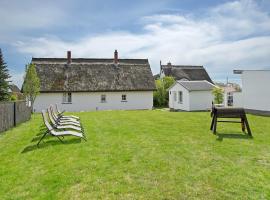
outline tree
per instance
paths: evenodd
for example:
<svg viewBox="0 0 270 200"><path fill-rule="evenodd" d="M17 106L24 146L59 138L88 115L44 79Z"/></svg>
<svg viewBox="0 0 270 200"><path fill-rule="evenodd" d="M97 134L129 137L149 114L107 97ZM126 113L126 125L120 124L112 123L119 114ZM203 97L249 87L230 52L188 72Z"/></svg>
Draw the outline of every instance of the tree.
<svg viewBox="0 0 270 200"><path fill-rule="evenodd" d="M0 50L0 101L5 101L9 100L10 96L9 89L9 82L8 80L10 77L7 67L6 63L4 61L1 49Z"/></svg>
<svg viewBox="0 0 270 200"><path fill-rule="evenodd" d="M214 102L215 104L219 104L223 103L224 97L224 93L223 89L218 87L214 87L212 91L212 93L214 96Z"/></svg>
<svg viewBox="0 0 270 200"><path fill-rule="evenodd" d="M157 79L159 80L155 80L156 87L156 91L154 91L154 106L157 107L161 107L165 105L166 93L163 83L161 79Z"/></svg>
<svg viewBox="0 0 270 200"><path fill-rule="evenodd" d="M164 78L156 80L155 82L156 86L156 91L154 93L154 105L155 107L159 107L168 106L169 96L168 88L173 84L174 84L175 81L173 77L164 77Z"/></svg>
<svg viewBox="0 0 270 200"><path fill-rule="evenodd" d="M165 93L166 91L165 96L165 106L168 106L169 98L169 93L168 89L175 83L175 79L173 77L169 76L165 76L162 80L164 85Z"/></svg>
<svg viewBox="0 0 270 200"><path fill-rule="evenodd" d="M33 64L31 63L26 66L26 73L23 85L23 91L24 95L29 102L30 100L31 108L31 109L33 113L33 108L34 102L36 98L36 97L39 93L40 89L40 81L37 75L36 68L37 67Z"/></svg>

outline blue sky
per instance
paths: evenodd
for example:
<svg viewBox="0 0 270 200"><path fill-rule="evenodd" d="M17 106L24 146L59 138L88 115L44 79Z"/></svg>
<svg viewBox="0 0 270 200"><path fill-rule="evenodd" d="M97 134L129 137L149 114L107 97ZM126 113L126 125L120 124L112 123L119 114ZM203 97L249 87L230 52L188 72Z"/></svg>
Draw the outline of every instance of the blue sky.
<svg viewBox="0 0 270 200"><path fill-rule="evenodd" d="M148 58L154 75L159 72L159 60L163 63L171 62L175 64L204 65L213 80L220 81L225 81L227 76L231 81L238 81L240 77L233 75L232 70L238 68L253 69L270 67L270 0L252 0L220 1L208 0L204 1L186 0L151 0L127 1L121 0L93 1L65 1L61 0L57 1L13 0L0 0L0 16L1 20L0 33L0 45L12 76L12 81L20 86L22 82L25 65L30 62L32 57L66 57L66 50L72 50L72 57L112 57L114 49L118 49L120 58Z"/></svg>

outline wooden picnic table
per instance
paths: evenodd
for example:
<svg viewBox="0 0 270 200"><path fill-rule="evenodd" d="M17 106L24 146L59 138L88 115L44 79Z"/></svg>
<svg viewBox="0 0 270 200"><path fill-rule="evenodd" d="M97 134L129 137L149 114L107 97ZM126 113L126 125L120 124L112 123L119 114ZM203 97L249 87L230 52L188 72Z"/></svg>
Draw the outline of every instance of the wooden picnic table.
<svg viewBox="0 0 270 200"><path fill-rule="evenodd" d="M212 102L212 109L211 114L212 120L210 130L212 130L214 134L216 134L217 122L239 123L241 123L241 127L243 132L245 132L245 129L247 129L248 135L252 136L252 134L249 125L246 115L245 111L243 108L225 107L216 107ZM242 121L223 120L218 120L218 118L240 118L241 120Z"/></svg>

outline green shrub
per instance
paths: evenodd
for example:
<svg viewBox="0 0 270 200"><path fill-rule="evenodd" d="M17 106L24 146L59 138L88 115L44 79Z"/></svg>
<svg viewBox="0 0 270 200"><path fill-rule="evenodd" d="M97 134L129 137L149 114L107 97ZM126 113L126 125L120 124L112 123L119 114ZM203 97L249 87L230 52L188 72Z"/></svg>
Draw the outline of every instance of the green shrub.
<svg viewBox="0 0 270 200"><path fill-rule="evenodd" d="M219 104L223 103L224 97L224 92L222 88L216 87L212 90L212 94L214 95L214 102L215 104Z"/></svg>
<svg viewBox="0 0 270 200"><path fill-rule="evenodd" d="M170 86L174 84L175 81L173 77L164 77L164 78L156 80L155 82L156 86L156 91L154 93L154 106L157 107L166 107L168 106L169 96L169 92L168 90Z"/></svg>

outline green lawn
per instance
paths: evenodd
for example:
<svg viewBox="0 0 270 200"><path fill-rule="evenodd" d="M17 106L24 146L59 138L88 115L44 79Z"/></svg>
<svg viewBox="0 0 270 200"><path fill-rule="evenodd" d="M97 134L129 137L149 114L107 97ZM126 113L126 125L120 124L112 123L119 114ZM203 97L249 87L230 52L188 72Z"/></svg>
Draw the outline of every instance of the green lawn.
<svg viewBox="0 0 270 200"><path fill-rule="evenodd" d="M218 124L218 136L213 135L209 129L211 119L208 113L201 112L195 113L180 113L155 110L153 111L107 111L74 113L80 117L85 128L88 141L85 142L73 137L65 137L65 144L60 143L56 138L47 137L38 149L36 144L41 135L42 115L34 115L30 121L8 131L0 135L0 199L155 199L270 199L270 118L250 115L248 117L254 138L252 139L241 133L240 124Z"/></svg>

